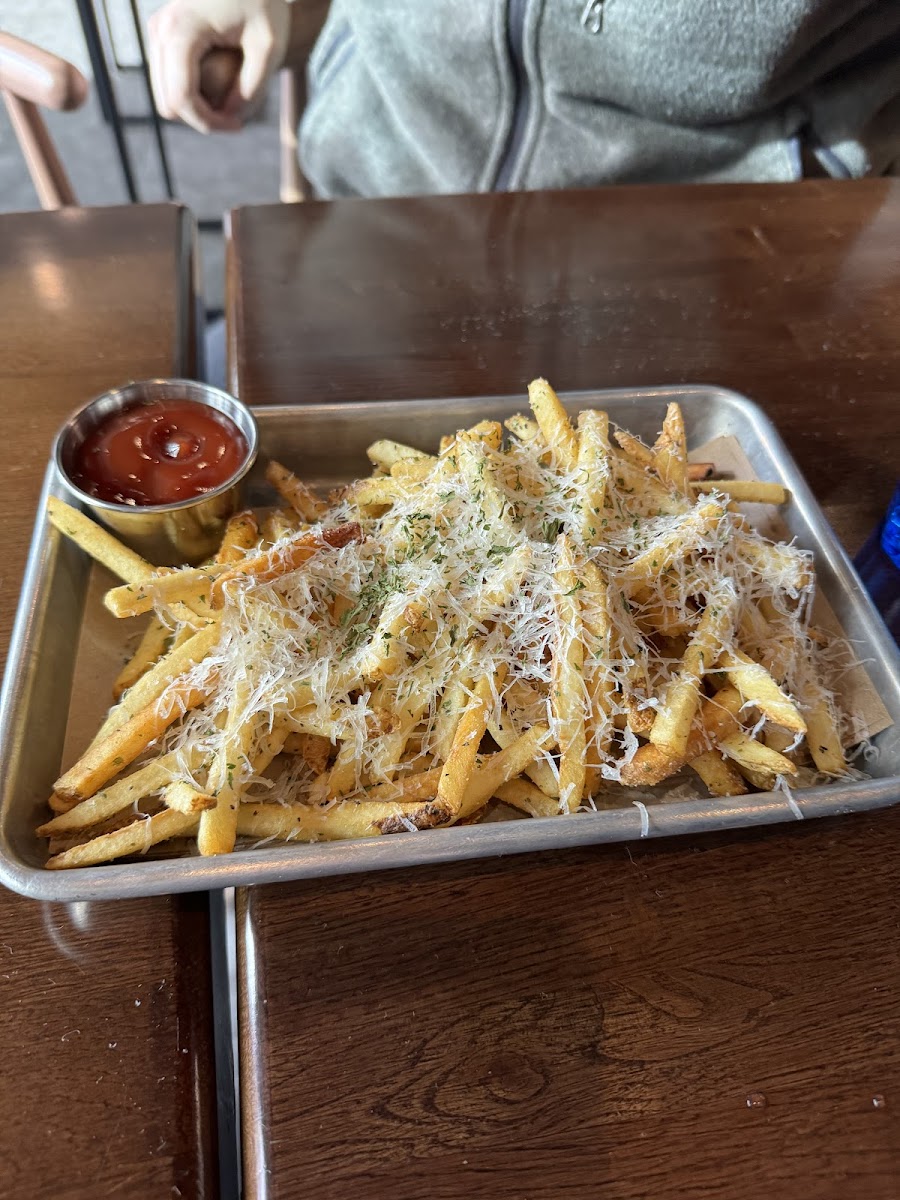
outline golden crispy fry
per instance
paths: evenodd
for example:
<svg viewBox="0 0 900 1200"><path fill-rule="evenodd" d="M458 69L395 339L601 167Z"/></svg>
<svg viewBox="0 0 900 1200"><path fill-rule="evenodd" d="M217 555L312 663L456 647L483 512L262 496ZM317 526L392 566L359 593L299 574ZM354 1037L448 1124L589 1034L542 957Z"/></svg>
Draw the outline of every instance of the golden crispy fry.
<svg viewBox="0 0 900 1200"><path fill-rule="evenodd" d="M654 466L661 479L670 487L683 494L687 494L689 489L688 480L687 450L683 416L679 405L674 402L669 404L663 426L662 432L652 450Z"/></svg>
<svg viewBox="0 0 900 1200"><path fill-rule="evenodd" d="M736 534L732 541L734 553L765 579L778 579L781 586L789 593L800 593L811 585L813 578L810 555L793 546L763 542L742 534Z"/></svg>
<svg viewBox="0 0 900 1200"><path fill-rule="evenodd" d="M748 769L752 772L763 772L771 776L773 785L776 775L782 775L792 777L797 775L797 766L787 758L741 732L732 734L720 741L719 746L723 753L734 760L742 771Z"/></svg>
<svg viewBox="0 0 900 1200"><path fill-rule="evenodd" d="M744 794L749 790L739 772L717 751L711 750L695 757L688 764L698 774L712 796L724 797Z"/></svg>
<svg viewBox="0 0 900 1200"><path fill-rule="evenodd" d="M214 804L202 813L198 833L198 848L201 855L206 856L228 853L234 848L237 824L237 809L240 802L241 780L248 773L248 761L258 718L248 718L249 684L245 679L236 688L227 713L223 740L210 768L207 786L214 800Z"/></svg>
<svg viewBox="0 0 900 1200"><path fill-rule="evenodd" d="M494 475L488 454L483 443L469 434L458 435L454 452L461 472L485 520L498 530L500 537L508 527L505 516L506 501Z"/></svg>
<svg viewBox="0 0 900 1200"><path fill-rule="evenodd" d="M196 828L199 814L186 814L169 808L152 816L139 819L121 829L102 835L50 858L45 865L49 869L54 870L94 865L123 857L142 853L154 845L191 832Z"/></svg>
<svg viewBox="0 0 900 1200"><path fill-rule="evenodd" d="M388 473L395 464L402 462L424 461L433 466L437 464L437 458L413 447L388 439L380 439L369 446L366 451L367 456L374 466Z"/></svg>
<svg viewBox="0 0 900 1200"><path fill-rule="evenodd" d="M178 768L175 755L166 755L149 762L108 788L80 802L39 827L36 833L46 837L84 830L102 822L151 795L157 793L169 784Z"/></svg>
<svg viewBox="0 0 900 1200"><path fill-rule="evenodd" d="M386 606L374 633L371 646L361 661L359 667L362 677L371 682L377 682L391 675L406 658L410 649L407 640L408 633L417 629L427 613L428 601L422 597L410 597L397 594Z"/></svg>
<svg viewBox="0 0 900 1200"><path fill-rule="evenodd" d="M580 571L586 588L579 594L585 649L584 675L589 711L585 732L586 762L583 798L594 795L601 785L600 761L609 751L613 734L611 715L616 691L616 680L610 665L611 655L611 629L607 586L595 562L586 562Z"/></svg>
<svg viewBox="0 0 900 1200"><path fill-rule="evenodd" d="M163 657L141 676L110 712L92 743L92 747L160 697L172 681L185 673L208 656L217 645L221 637L221 628L214 622L193 634Z"/></svg>
<svg viewBox="0 0 900 1200"><path fill-rule="evenodd" d="M267 544L271 546L285 538L292 537L301 531L305 526L294 510L273 509L266 514L260 527L260 540L263 545ZM237 557L231 561L241 561Z"/></svg>
<svg viewBox="0 0 900 1200"><path fill-rule="evenodd" d="M412 802L423 800L433 800L436 794L442 768L438 766L414 775L407 775L394 780L374 785L368 788L362 800L366 803L371 802L383 803Z"/></svg>
<svg viewBox="0 0 900 1200"><path fill-rule="evenodd" d="M537 759L524 768L525 773L552 803L553 811L559 812L559 780L547 761ZM507 749L516 742L517 736L505 714L502 712L488 721L488 730L492 738L501 749ZM511 698L507 693L507 702Z"/></svg>
<svg viewBox="0 0 900 1200"><path fill-rule="evenodd" d="M429 457L413 460L406 460L395 463L390 469L390 477L399 481L405 486L427 479L435 469L438 460Z"/></svg>
<svg viewBox="0 0 900 1200"><path fill-rule="evenodd" d="M193 684L184 679L178 679L168 685L161 695L101 741L92 746L53 786L58 794L81 800L90 797L129 765L176 720L187 710L198 706L206 700L215 686L213 678L203 686Z"/></svg>
<svg viewBox="0 0 900 1200"><path fill-rule="evenodd" d="M327 506L298 478L281 464L273 460L269 464L266 471L266 478L286 503L306 522L315 523L321 520L327 510Z"/></svg>
<svg viewBox="0 0 900 1200"><path fill-rule="evenodd" d="M239 561L245 557L245 553L255 547L259 538L259 525L252 510L243 510L233 515L227 523L222 542L214 559L215 564L226 565Z"/></svg>
<svg viewBox="0 0 900 1200"><path fill-rule="evenodd" d="M751 703L776 724L795 733L805 734L808 726L797 708L779 687L766 669L739 651L731 650L722 655L719 665L724 670L729 681L739 691L744 703Z"/></svg>
<svg viewBox="0 0 900 1200"><path fill-rule="evenodd" d="M523 773L538 757L543 751L552 749L550 729L545 725L535 725L504 749L476 763L465 787L457 817L469 817L482 808L501 785Z"/></svg>
<svg viewBox="0 0 900 1200"><path fill-rule="evenodd" d="M343 840L373 837L385 834L431 828L444 822L447 814L445 809L431 801L386 803L346 801L325 810L319 806L300 803L285 805L275 803L242 805L237 814L237 832L239 836L260 839L274 838L282 840L305 842L316 840Z"/></svg>
<svg viewBox="0 0 900 1200"><path fill-rule="evenodd" d="M499 786L495 791L494 795L503 802L535 818L543 818L556 816L559 810L558 804L530 781L519 778L511 780Z"/></svg>
<svg viewBox="0 0 900 1200"><path fill-rule="evenodd" d="M492 678L486 675L480 679L468 704L458 721L449 753L443 766L436 796L436 803L445 810L449 820L459 814L467 787L475 765L476 755L481 741L485 733L494 688Z"/></svg>
<svg viewBox="0 0 900 1200"><path fill-rule="evenodd" d="M187 569L155 574L141 585L121 585L109 590L104 597L104 605L117 619L142 615L151 611L157 605L168 608L172 602L179 602L186 605L199 616L209 616L210 610L209 602L213 584L223 568L212 567Z"/></svg>
<svg viewBox="0 0 900 1200"><path fill-rule="evenodd" d="M52 495L47 502L47 517L51 524L98 562L120 578L133 585L138 585L153 576L154 568L138 555L120 543L115 537L82 513Z"/></svg>
<svg viewBox="0 0 900 1200"><path fill-rule="evenodd" d="M790 492L780 484L755 481L743 481L716 479L709 479L690 483L692 493L707 494L714 492L724 493L736 502L751 502L775 505L783 505L790 502Z"/></svg>
<svg viewBox="0 0 900 1200"><path fill-rule="evenodd" d="M313 555L328 548L337 549L362 538L362 532L358 524L348 523L341 526L315 533L308 533L297 537L292 543L248 557L230 567L216 579L213 589L213 603L217 606L221 604L223 588L233 580L252 575L257 582L266 583L300 567Z"/></svg>
<svg viewBox="0 0 900 1200"><path fill-rule="evenodd" d="M578 417L578 466L580 474L580 537L586 546L594 545L600 540L605 501L606 485L609 470L608 455L608 436L609 422L607 414L596 410L585 410Z"/></svg>
<svg viewBox="0 0 900 1200"><path fill-rule="evenodd" d="M163 655L172 636L172 631L154 615L150 620L134 653L117 677L113 686L113 696L116 701L120 700L124 692L134 685Z"/></svg>
<svg viewBox="0 0 900 1200"><path fill-rule="evenodd" d="M840 775L845 771L847 766L838 731L827 701L823 696L819 696L807 711L807 744L817 770L830 775Z"/></svg>
<svg viewBox="0 0 900 1200"><path fill-rule="evenodd" d="M515 414L504 422L505 427L519 440L526 443L531 442L542 436L540 428L536 422L522 414Z"/></svg>
<svg viewBox="0 0 900 1200"><path fill-rule="evenodd" d="M584 645L580 604L577 593L584 585L575 572L571 546L567 536L563 534L558 538L554 599L556 622L552 664L551 706L559 731L560 754L559 777L561 809L573 813L580 805L585 791L586 765L584 661Z"/></svg>
<svg viewBox="0 0 900 1200"><path fill-rule="evenodd" d="M618 574L619 584L624 587L633 587L647 580L657 578L714 532L725 511L715 502L708 502L691 511L674 530L665 534L629 562Z"/></svg>
<svg viewBox="0 0 900 1200"><path fill-rule="evenodd" d="M163 801L168 808L187 814L196 814L213 808L217 805L215 797L199 790L184 781L180 781L167 786L162 795Z"/></svg>
<svg viewBox="0 0 900 1200"><path fill-rule="evenodd" d="M650 741L673 755L680 756L686 752L692 722L699 703L699 684L718 656L722 645L731 632L736 615L737 597L733 586L726 580L717 592L712 595L687 649L680 669L667 689L663 705L656 715L650 734Z"/></svg>
<svg viewBox="0 0 900 1200"><path fill-rule="evenodd" d="M573 471L577 463L578 449L578 439L569 419L554 389L544 379L538 379L529 384L528 391L530 405L542 433L548 445L554 452L562 470L566 472Z"/></svg>
<svg viewBox="0 0 900 1200"><path fill-rule="evenodd" d="M615 440L621 449L623 454L637 467L643 471L654 468L654 456L652 451L639 439L626 431L617 429L614 434Z"/></svg>

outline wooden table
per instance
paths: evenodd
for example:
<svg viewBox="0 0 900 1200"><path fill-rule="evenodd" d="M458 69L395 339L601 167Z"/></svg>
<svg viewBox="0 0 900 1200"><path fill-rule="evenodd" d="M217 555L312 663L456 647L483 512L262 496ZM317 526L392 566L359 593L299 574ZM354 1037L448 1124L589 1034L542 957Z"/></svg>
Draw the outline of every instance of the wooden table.
<svg viewBox="0 0 900 1200"><path fill-rule="evenodd" d="M210 963L209 901L205 895L107 904L40 904L0 890L0 1058L4 1082L0 1092L0 1158L4 1196L59 1199L114 1195L141 1198L219 1196ZM42 478L53 434L67 414L99 392L133 378L191 373L194 369L193 221L183 208L153 206L0 216L0 392L6 448L0 502L4 559L0 600L0 639L6 652Z"/></svg>
<svg viewBox="0 0 900 1200"><path fill-rule="evenodd" d="M410 1200L717 1197L887 1200L900 1194L900 878L900 809L842 820L255 889L240 898L238 919L245 1166L249 1196ZM252 404L510 392L543 373L560 388L714 381L747 392L771 414L850 550L861 544L889 498L900 449L900 181L752 187L626 188L596 192L318 204L240 210L232 215L228 272L232 384Z"/></svg>

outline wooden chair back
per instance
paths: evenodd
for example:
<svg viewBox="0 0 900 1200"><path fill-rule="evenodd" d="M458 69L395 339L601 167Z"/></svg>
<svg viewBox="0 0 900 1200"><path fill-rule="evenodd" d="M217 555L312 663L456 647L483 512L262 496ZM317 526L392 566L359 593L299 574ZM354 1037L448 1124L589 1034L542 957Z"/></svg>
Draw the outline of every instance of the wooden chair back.
<svg viewBox="0 0 900 1200"><path fill-rule="evenodd" d="M88 96L89 84L83 75L69 62L12 35L0 32L0 91L42 207L47 210L76 204L76 198L39 109L43 108L55 111L69 111L79 108Z"/></svg>

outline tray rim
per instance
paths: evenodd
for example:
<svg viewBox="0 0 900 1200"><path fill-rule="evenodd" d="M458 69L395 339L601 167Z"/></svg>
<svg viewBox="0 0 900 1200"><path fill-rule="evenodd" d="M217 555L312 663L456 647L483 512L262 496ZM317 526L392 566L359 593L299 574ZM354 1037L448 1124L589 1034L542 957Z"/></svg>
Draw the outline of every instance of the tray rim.
<svg viewBox="0 0 900 1200"><path fill-rule="evenodd" d="M793 804L776 792L729 799L682 801L646 808L639 800L626 808L576 814L563 821L556 817L399 834L335 843L277 843L216 858L189 857L87 867L54 873L10 857L0 836L0 882L23 896L45 901L87 901L121 899L410 867L509 854L568 849L606 843L746 828L819 817L875 810L900 802L900 772L879 779L819 786L793 793ZM900 691L900 653L771 418L758 404L734 390L713 384L681 384L652 387L560 391L563 401L576 406L580 401L659 403L706 394L739 413L766 438L770 450L790 476L790 488L816 541L816 554L824 556L838 585L859 609L872 652L884 661ZM43 515L48 495L67 493L51 460L44 476L0 693L0 747L6 747L18 726L17 701L23 688L22 671L51 548ZM351 420L392 410L473 405L525 404L519 393L498 395L258 406L252 410L262 422L301 417L311 413ZM4 805L9 787L8 757L0 750L0 805ZM441 833L415 847L413 862L407 857L411 844L422 833ZM535 829L541 834L540 845L533 845Z"/></svg>

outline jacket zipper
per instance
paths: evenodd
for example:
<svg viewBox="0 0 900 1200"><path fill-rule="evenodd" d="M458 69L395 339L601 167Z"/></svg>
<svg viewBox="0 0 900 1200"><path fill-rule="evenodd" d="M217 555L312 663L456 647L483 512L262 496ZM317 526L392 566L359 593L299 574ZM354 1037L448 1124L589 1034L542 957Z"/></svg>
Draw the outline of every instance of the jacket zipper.
<svg viewBox="0 0 900 1200"><path fill-rule="evenodd" d="M529 81L524 55L524 31L528 0L507 0L507 42L513 81L513 115L495 179L493 191L507 191L523 144L530 106Z"/></svg>

